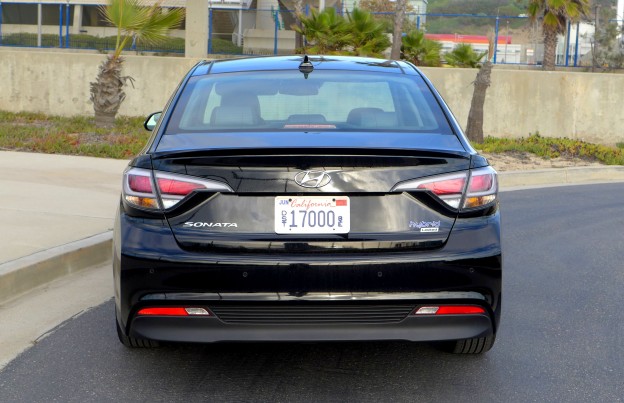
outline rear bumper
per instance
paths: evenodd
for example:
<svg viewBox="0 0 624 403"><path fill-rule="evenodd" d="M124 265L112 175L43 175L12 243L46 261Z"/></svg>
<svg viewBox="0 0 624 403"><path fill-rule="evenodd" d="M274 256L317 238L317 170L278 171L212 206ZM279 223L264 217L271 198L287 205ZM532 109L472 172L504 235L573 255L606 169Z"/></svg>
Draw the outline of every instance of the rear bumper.
<svg viewBox="0 0 624 403"><path fill-rule="evenodd" d="M313 325L245 325L225 324L217 318L181 317L135 317L130 327L130 335L133 337L164 341L185 342L252 341L348 341L381 340L432 341L455 340L486 336L493 333L492 320L486 315L455 315L446 317L409 317L397 324L365 324L353 325L335 324Z"/></svg>
<svg viewBox="0 0 624 403"><path fill-rule="evenodd" d="M479 337L496 332L500 318L502 263L500 244L500 225L498 215L459 220L445 246L437 250L403 253L334 255L326 253L308 255L284 254L214 254L189 252L178 247L165 220L158 227L153 220L132 219L121 212L116 222L113 262L117 316L122 329L132 337L181 342L311 340L409 340L413 341L452 340ZM204 306L208 308L230 303L270 304L328 303L339 302L350 306L362 303L371 295L388 303L421 305L440 304L470 304L483 306L488 314L440 316L407 316L394 323L247 324L227 323L218 317L183 317L137 316L139 308L154 306ZM228 296L235 296L235 302L228 301Z"/></svg>

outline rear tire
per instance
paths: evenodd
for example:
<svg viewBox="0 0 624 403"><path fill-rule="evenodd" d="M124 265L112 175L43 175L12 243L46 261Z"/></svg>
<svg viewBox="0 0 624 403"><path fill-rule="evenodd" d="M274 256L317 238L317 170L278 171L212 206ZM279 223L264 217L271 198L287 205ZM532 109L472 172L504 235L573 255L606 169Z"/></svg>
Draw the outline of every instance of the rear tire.
<svg viewBox="0 0 624 403"><path fill-rule="evenodd" d="M488 351L493 347L495 340L495 335L493 334L485 337L478 338L474 338L462 340L458 340L450 342L445 346L447 351L456 354L480 354L484 353Z"/></svg>
<svg viewBox="0 0 624 403"><path fill-rule="evenodd" d="M121 328L118 321L115 320L116 323L117 333L119 340L123 345L129 348L154 348L159 346L159 343L157 341L148 339L135 338L127 336Z"/></svg>

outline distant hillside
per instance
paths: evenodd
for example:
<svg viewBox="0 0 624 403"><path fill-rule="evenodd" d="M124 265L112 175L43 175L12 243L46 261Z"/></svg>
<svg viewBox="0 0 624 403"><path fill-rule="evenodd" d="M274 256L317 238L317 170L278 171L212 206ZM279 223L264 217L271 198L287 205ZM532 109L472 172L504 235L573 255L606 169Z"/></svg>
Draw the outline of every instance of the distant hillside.
<svg viewBox="0 0 624 403"><path fill-rule="evenodd" d="M518 16L526 13L527 0L430 0L427 9L427 14L468 14L480 16L482 18L460 17L427 17L426 30L430 33L448 33L480 35L487 35L488 31L494 30L495 24L495 18L483 18L487 16ZM509 19L509 25L510 29L519 29L527 25L526 19ZM503 22L499 22L499 30L507 27L507 19Z"/></svg>
<svg viewBox="0 0 624 403"><path fill-rule="evenodd" d="M428 13L461 14L501 15L508 16L516 16L520 14L526 13L526 9L528 0L429 0L428 7Z"/></svg>
<svg viewBox="0 0 624 403"><path fill-rule="evenodd" d="M528 0L429 0L427 14L468 14L477 15L482 17L498 15L502 17L508 16L515 17L526 13ZM426 30L431 33L449 33L466 34L487 35L488 30L493 30L495 25L495 18L446 17L427 17ZM520 30L527 27L528 23L527 19L501 18L499 22L499 29ZM599 4L604 10L615 6L618 0L590 0L592 11L594 5Z"/></svg>

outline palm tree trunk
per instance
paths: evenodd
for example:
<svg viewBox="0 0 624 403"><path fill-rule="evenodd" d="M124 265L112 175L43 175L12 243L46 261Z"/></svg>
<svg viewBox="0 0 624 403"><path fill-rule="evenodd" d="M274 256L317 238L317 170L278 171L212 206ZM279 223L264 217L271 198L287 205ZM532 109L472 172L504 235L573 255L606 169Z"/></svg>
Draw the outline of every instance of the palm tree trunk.
<svg viewBox="0 0 624 403"><path fill-rule="evenodd" d="M390 58L394 60L400 60L400 52L402 41L402 28L406 7L406 0L397 0L396 5L396 9L394 17L394 22L393 41L391 50L391 54Z"/></svg>
<svg viewBox="0 0 624 403"><path fill-rule="evenodd" d="M482 65L477 74L474 83L474 89L467 123L466 134L469 140L476 143L483 143L484 137L483 133L484 113L484 105L487 88L490 86L491 82L490 78L492 67L492 63L488 61Z"/></svg>
<svg viewBox="0 0 624 403"><path fill-rule="evenodd" d="M301 17L304 15L303 0L293 0L295 12L294 14L295 20L295 25L300 29L302 29ZM295 37L295 49L302 50L304 46L303 40L303 36L300 32L296 30Z"/></svg>
<svg viewBox="0 0 624 403"><path fill-rule="evenodd" d="M112 56L108 56L106 60L100 65L98 74L95 82L90 82L90 98L94 108L96 125L102 127L110 127L114 125L116 115L126 95L123 89L126 82L131 77L122 77L121 74L123 59Z"/></svg>
<svg viewBox="0 0 624 403"><path fill-rule="evenodd" d="M557 39L557 33L556 29L551 28L547 26L544 26L544 51L543 66L543 70L548 71L554 71L555 69Z"/></svg>

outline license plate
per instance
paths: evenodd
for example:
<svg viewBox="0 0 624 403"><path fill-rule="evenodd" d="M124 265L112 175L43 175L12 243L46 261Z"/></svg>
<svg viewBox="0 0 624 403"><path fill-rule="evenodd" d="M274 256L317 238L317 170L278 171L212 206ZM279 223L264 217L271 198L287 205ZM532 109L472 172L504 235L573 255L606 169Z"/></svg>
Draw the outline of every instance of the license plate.
<svg viewBox="0 0 624 403"><path fill-rule="evenodd" d="M293 196L277 196L275 199L275 232L279 234L344 234L349 232L350 228L350 202L349 197L343 196L307 196L303 197Z"/></svg>

